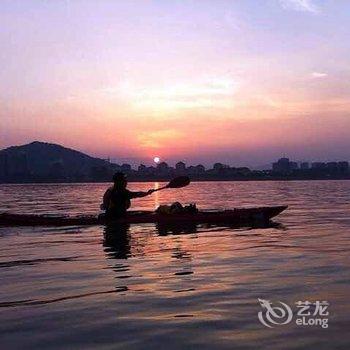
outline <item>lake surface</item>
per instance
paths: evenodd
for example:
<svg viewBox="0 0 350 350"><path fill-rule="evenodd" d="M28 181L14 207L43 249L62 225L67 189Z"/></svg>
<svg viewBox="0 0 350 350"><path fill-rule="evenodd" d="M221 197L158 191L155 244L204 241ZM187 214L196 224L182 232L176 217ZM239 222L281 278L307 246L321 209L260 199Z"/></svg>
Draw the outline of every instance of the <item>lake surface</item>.
<svg viewBox="0 0 350 350"><path fill-rule="evenodd" d="M198 182L180 190L166 190L133 202L134 209L150 209L177 200L183 203L196 202L199 208L227 208L249 206L287 204L290 208L275 219L276 225L265 228L235 228L199 225L192 227L161 230L154 224L133 225L105 232L105 227L0 228L0 333L1 349L119 349L153 349L157 348L178 349L348 349L350 342L350 272L350 181L293 181L288 182ZM37 185L0 185L0 212L66 214L97 214L102 193L108 184L41 184ZM297 325L297 301L328 301L328 329L317 325ZM288 324L281 324L282 318L276 318L272 328L263 325L257 316L260 311L266 322L266 313L257 299L267 300L280 307L280 301L290 306L294 317ZM130 189L144 190L161 185L157 183L131 183ZM310 310L316 312L316 307L312 306Z"/></svg>

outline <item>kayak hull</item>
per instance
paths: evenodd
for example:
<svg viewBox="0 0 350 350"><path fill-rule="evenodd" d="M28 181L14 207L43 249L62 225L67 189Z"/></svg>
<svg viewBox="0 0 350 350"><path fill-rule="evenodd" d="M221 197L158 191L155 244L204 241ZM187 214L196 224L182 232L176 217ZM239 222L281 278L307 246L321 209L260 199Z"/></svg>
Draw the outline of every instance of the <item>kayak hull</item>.
<svg viewBox="0 0 350 350"><path fill-rule="evenodd" d="M209 223L218 224L222 223L229 224L236 224L260 222L266 222L278 215L288 207L286 206L275 206L271 207L244 208L220 211L200 211L196 213L166 214L161 214L149 211L129 211L126 217L113 221L106 222L106 219L102 216L55 217L49 217L41 215L27 215L4 213L0 213L0 225L5 226L82 226L112 224L129 224L152 223L170 224L183 223Z"/></svg>

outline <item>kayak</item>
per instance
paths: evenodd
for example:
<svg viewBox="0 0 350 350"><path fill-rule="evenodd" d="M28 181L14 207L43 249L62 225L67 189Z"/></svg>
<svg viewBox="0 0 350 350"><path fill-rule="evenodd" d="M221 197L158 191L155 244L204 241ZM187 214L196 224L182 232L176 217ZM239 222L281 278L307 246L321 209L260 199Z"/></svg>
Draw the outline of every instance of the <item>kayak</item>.
<svg viewBox="0 0 350 350"><path fill-rule="evenodd" d="M114 225L123 224L138 224L143 223L178 224L189 223L238 224L260 222L267 222L285 210L288 206L273 206L271 207L239 208L230 210L218 211L200 211L196 213L185 213L163 214L150 211L129 211L126 216L113 221L107 221L103 215L97 216L77 216L73 217L67 216L24 215L20 214L0 213L0 226L82 226L112 224Z"/></svg>

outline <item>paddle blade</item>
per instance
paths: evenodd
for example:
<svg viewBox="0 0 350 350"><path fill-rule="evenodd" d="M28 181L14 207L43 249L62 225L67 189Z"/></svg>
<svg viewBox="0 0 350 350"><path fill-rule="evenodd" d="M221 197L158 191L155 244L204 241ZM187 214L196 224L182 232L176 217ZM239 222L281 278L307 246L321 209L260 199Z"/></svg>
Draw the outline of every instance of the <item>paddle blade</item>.
<svg viewBox="0 0 350 350"><path fill-rule="evenodd" d="M188 185L189 185L190 181L189 177L185 176L180 176L171 180L166 187L169 188L179 188L184 187Z"/></svg>

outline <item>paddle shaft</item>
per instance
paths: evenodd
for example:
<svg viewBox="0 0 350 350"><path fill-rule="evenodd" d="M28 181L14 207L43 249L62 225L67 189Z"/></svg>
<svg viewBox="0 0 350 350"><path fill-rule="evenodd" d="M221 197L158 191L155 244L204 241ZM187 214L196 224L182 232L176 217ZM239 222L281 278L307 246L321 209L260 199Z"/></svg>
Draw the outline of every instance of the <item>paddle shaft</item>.
<svg viewBox="0 0 350 350"><path fill-rule="evenodd" d="M153 192L159 191L170 187L166 186L168 185L161 187L153 190Z"/></svg>
<svg viewBox="0 0 350 350"><path fill-rule="evenodd" d="M181 188L186 186L190 183L190 179L186 176L180 176L173 179L166 185L157 189L154 189L153 192L162 190L168 188Z"/></svg>

